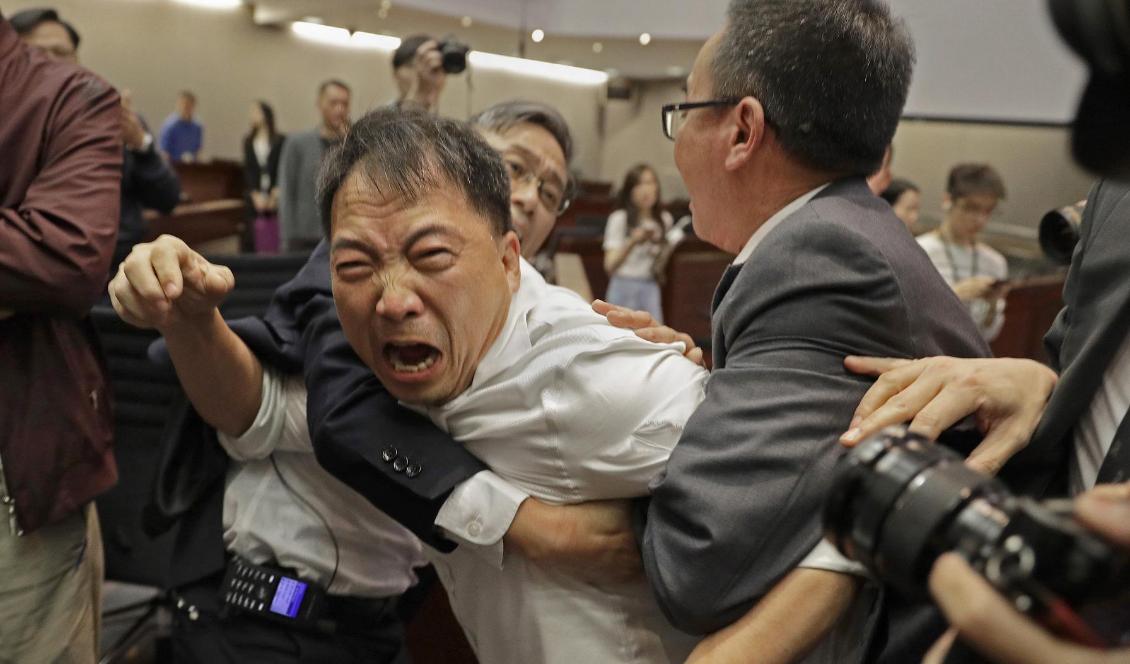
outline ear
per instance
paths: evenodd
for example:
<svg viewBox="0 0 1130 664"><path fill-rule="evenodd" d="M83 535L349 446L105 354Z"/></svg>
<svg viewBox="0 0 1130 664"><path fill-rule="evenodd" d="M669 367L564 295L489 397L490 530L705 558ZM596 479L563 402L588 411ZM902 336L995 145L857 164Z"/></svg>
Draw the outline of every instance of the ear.
<svg viewBox="0 0 1130 664"><path fill-rule="evenodd" d="M945 211L949 211L953 204L952 196L948 193L944 193L942 201L942 209Z"/></svg>
<svg viewBox="0 0 1130 664"><path fill-rule="evenodd" d="M763 146L767 127L764 110L759 100L746 96L729 113L730 126L727 128L729 145L724 167L731 171L737 170L749 162L759 148Z"/></svg>
<svg viewBox="0 0 1130 664"><path fill-rule="evenodd" d="M512 294L517 293L521 279L520 259L521 253L520 243L517 234L513 231L508 231L500 241L501 256L509 287Z"/></svg>

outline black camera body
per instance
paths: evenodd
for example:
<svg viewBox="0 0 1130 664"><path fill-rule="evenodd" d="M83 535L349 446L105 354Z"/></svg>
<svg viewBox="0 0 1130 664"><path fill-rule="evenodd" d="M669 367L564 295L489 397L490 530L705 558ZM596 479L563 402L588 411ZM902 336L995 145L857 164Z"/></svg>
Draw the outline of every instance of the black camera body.
<svg viewBox="0 0 1130 664"><path fill-rule="evenodd" d="M437 44L437 49L441 53L442 59L442 67L445 72L449 74L459 74L466 70L467 64L467 56L472 47L457 40L454 36L449 35Z"/></svg>
<svg viewBox="0 0 1130 664"><path fill-rule="evenodd" d="M910 598L925 597L929 572L936 558L946 551L958 551L1016 607L1065 636L1096 647L1115 645L1123 641L1130 598L1130 557L1073 521L1069 501L1040 502L1012 495L1000 481L967 468L961 455L897 426L869 438L844 457L825 504L825 535L846 556L864 564L876 576ZM1119 620L1110 620L1115 604L1122 614Z"/></svg>

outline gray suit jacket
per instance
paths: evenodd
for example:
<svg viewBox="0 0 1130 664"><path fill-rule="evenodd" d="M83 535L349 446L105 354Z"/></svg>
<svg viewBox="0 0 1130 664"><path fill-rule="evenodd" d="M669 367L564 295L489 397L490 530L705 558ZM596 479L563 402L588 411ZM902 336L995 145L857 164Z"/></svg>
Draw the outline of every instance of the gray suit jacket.
<svg viewBox="0 0 1130 664"><path fill-rule="evenodd" d="M1076 248L1064 290L1064 306L1044 339L1055 370L1060 371L1060 379L1050 399L1042 419L1028 446L1013 458L1002 470L1002 477L1014 490L1035 496L1066 495L1069 456L1072 452L1075 424L1084 413L1102 382L1104 371L1130 330L1130 252L1126 248L1130 238L1130 186L1111 182L1099 182L1091 191L1082 221L1080 241Z"/></svg>
<svg viewBox="0 0 1130 664"><path fill-rule="evenodd" d="M732 267L717 290L712 322L714 365L705 400L690 420L653 492L642 541L644 565L662 606L676 627L695 633L712 632L737 620L812 549L820 537L822 503L841 449L837 441L872 379L850 375L841 364L848 353L909 358L941 354L968 357L990 355L966 310L886 203L872 195L860 177L835 182L771 232L739 271Z"/></svg>

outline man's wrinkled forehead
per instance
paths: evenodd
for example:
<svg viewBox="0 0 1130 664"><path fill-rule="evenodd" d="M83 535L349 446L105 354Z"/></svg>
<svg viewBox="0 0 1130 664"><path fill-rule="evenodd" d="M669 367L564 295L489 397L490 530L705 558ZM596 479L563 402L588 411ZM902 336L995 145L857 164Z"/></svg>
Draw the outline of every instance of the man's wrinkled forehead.
<svg viewBox="0 0 1130 664"><path fill-rule="evenodd" d="M363 221L365 229L380 233L387 231L408 231L411 226L429 219L436 220L436 215L430 214L436 198L446 198L457 201L460 209L465 211L465 217L441 220L456 226L467 224L485 224L472 210L461 189L436 173L434 181L422 183L415 195L409 196L397 191L391 190L365 171L359 166L352 170L334 197L331 230L336 229L337 223L347 218L356 221ZM395 224L389 222L394 219L405 223Z"/></svg>

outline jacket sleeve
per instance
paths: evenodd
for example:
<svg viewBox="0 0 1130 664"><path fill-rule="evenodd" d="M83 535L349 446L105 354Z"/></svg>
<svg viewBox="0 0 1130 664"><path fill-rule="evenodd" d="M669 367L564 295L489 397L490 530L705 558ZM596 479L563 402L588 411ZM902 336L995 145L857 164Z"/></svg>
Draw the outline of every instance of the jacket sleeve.
<svg viewBox="0 0 1130 664"><path fill-rule="evenodd" d="M178 176L154 148L147 151L133 154L133 166L128 174L131 179L131 191L144 208L155 210L163 214L169 214L179 203L181 190Z"/></svg>
<svg viewBox="0 0 1130 664"><path fill-rule="evenodd" d="M118 230L122 160L119 101L117 91L86 72L76 73L46 112L50 114L40 168L19 205L0 209L0 308L83 316L102 293Z"/></svg>
<svg viewBox="0 0 1130 664"><path fill-rule="evenodd" d="M847 232L802 233L770 236L758 254L788 258L747 263L735 280L713 323L720 326L724 358L711 373L704 402L689 420L664 473L654 486L641 542L644 567L661 606L676 628L695 634L711 633L737 620L811 552L820 537L823 500L841 450L837 442L870 380L848 374L841 364L846 353L908 356L909 333L905 306L888 263L877 253L851 249L867 244Z"/></svg>
<svg viewBox="0 0 1130 664"><path fill-rule="evenodd" d="M1064 286L1064 307L1058 314L1044 337L1044 345L1050 359L1052 368L1058 372L1062 371L1060 352L1068 329L1071 323L1072 312L1069 305L1079 297L1071 295L1080 288L1078 284L1082 261L1096 224L1109 217L1109 210L1102 209L1108 204L1104 194L1109 190L1110 186L1101 181L1095 184L1089 192L1080 227L1080 237L1072 256L1071 264ZM1118 193L1126 195L1126 189L1118 189ZM1112 206L1118 202L1117 199L1108 203Z"/></svg>

